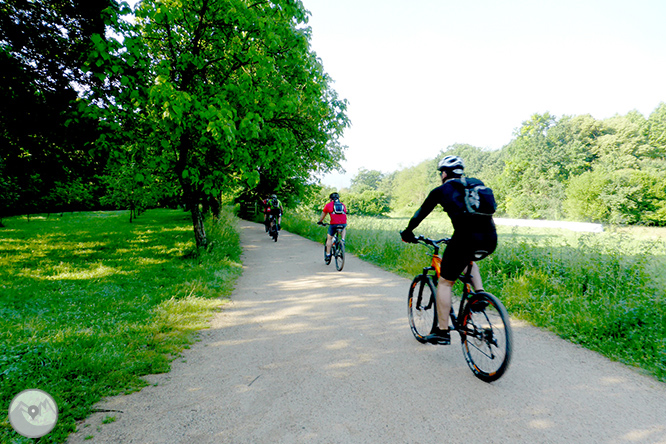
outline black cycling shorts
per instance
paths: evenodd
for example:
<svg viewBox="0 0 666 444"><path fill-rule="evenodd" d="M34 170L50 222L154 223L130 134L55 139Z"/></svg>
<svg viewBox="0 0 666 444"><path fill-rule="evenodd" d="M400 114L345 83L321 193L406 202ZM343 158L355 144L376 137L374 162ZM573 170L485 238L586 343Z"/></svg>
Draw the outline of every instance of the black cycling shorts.
<svg viewBox="0 0 666 444"><path fill-rule="evenodd" d="M471 261L477 261L482 259L495 251L497 244L497 234L493 232L488 233L477 233L469 235L458 235L455 233L446 247L442 256L441 271L441 277L450 281L456 281L460 276Z"/></svg>
<svg viewBox="0 0 666 444"><path fill-rule="evenodd" d="M330 236L334 236L336 231L338 227L341 228L346 228L346 225L348 224L329 224L328 229L328 233Z"/></svg>

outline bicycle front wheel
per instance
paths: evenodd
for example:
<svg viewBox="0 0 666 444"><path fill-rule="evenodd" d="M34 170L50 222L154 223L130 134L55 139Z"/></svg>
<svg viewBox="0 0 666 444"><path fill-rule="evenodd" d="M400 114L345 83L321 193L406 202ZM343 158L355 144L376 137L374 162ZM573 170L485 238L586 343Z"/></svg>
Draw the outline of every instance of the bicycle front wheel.
<svg viewBox="0 0 666 444"><path fill-rule="evenodd" d="M425 337L431 333L433 327L437 325L436 303L435 298L436 294L432 280L429 276L419 275L413 280L409 290L408 301L408 317L411 330L415 338L422 343L426 343Z"/></svg>
<svg viewBox="0 0 666 444"><path fill-rule="evenodd" d="M343 242L338 242L337 245L335 249L335 258L336 268L338 271L342 271L345 261L345 248Z"/></svg>
<svg viewBox="0 0 666 444"><path fill-rule="evenodd" d="M471 297L464 310L460 331L461 336L463 353L470 368L476 377L486 382L491 382L500 378L508 368L511 359L512 349L512 333L508 313L499 299L490 293L477 293Z"/></svg>

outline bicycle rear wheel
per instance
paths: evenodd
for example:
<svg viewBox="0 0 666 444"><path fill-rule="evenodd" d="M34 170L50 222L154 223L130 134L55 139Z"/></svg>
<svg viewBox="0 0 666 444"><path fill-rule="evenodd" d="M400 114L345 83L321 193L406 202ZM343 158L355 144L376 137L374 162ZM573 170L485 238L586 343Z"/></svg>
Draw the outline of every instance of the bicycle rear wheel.
<svg viewBox="0 0 666 444"><path fill-rule="evenodd" d="M345 248L343 243L341 242L337 242L337 245L335 249L335 258L336 268L338 271L342 271L345 261Z"/></svg>
<svg viewBox="0 0 666 444"><path fill-rule="evenodd" d="M490 293L476 293L465 307L463 318L459 331L461 335L463 353L470 368L476 377L486 382L491 382L500 378L508 368L511 359L512 349L512 333L508 313L499 299Z"/></svg>
<svg viewBox="0 0 666 444"><path fill-rule="evenodd" d="M426 343L425 337L431 333L433 327L437 325L436 303L435 299L436 293L431 278L423 275L418 275L413 280L409 290L408 301L408 317L411 330L415 338L422 343Z"/></svg>

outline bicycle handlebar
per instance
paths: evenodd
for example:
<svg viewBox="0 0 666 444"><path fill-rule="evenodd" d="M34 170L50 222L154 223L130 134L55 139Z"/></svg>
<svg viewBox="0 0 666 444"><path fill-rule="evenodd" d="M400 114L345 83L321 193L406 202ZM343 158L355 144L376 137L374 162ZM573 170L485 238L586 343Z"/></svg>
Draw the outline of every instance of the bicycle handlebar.
<svg viewBox="0 0 666 444"><path fill-rule="evenodd" d="M418 235L420 236L415 237L417 243L421 243L426 245L435 246L439 246L440 243L448 244L451 239L449 238L444 238L437 240L429 238L427 238L422 235Z"/></svg>

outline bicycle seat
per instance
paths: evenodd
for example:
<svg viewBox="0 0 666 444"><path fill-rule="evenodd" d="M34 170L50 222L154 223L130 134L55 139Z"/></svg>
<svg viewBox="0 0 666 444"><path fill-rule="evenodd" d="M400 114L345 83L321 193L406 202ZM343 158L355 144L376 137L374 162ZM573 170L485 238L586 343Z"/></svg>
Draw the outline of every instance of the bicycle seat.
<svg viewBox="0 0 666 444"><path fill-rule="evenodd" d="M484 250L476 250L473 255L475 261L481 260L482 259L486 257L490 254L488 251Z"/></svg>

